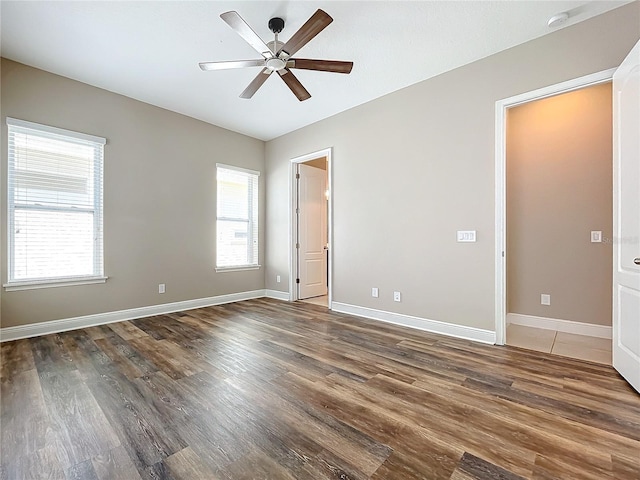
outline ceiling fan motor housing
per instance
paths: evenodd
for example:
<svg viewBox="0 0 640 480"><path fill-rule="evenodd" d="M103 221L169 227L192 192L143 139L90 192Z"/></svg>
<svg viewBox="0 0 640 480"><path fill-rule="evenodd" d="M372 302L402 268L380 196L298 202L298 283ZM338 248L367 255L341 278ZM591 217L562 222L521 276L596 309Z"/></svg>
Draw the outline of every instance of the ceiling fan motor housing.
<svg viewBox="0 0 640 480"><path fill-rule="evenodd" d="M271 41L267 43L267 45L273 54L275 55L281 50L284 45L284 43L280 41ZM280 56L281 58L285 58L286 52L281 52Z"/></svg>

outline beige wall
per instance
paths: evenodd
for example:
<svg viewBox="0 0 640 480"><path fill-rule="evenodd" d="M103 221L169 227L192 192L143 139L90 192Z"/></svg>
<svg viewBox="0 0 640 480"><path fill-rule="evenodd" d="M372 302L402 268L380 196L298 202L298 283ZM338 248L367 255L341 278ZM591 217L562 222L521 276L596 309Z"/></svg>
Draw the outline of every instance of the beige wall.
<svg viewBox="0 0 640 480"><path fill-rule="evenodd" d="M612 246L610 242L591 243L590 232L599 229L605 239L612 239L612 93L611 82L514 107L508 111L507 126L507 286L508 312L611 326L612 290ZM540 305L541 293L551 294L551 306Z"/></svg>
<svg viewBox="0 0 640 480"><path fill-rule="evenodd" d="M334 301L486 329L494 330L494 145L495 101L618 65L640 37L640 3L634 3L425 81L266 143L267 193L267 288L278 290L288 286L289 159L333 146L332 181L333 217ZM457 229L478 230L478 243L459 244L454 240ZM402 303L392 301L393 289L403 292ZM380 299L370 297L372 286L380 288ZM276 275L282 275L282 283L276 283Z"/></svg>
<svg viewBox="0 0 640 480"><path fill-rule="evenodd" d="M635 3L404 89L267 143L253 139L165 110L10 61L2 60L2 144L6 145L6 115L106 137L105 162L105 273L111 278L104 284L1 293L2 327L265 288L284 290L288 284L289 159L333 146L334 264L334 301L493 330L494 324L494 101L618 65L640 36L640 3ZM261 182L261 237L267 247L259 252L266 270L215 274L215 162L223 162L263 171ZM6 199L1 195L0 216L1 233L0 264L6 265ZM457 244L454 237L457 229L477 229L478 243ZM392 302L392 290L403 292L403 303ZM2 149L2 178L6 178L6 149ZM379 299L369 297L372 285L381 289ZM167 294L157 294L157 283L167 283Z"/></svg>
<svg viewBox="0 0 640 480"><path fill-rule="evenodd" d="M110 279L104 284L40 289L2 293L2 323L4 327L199 298L264 288L264 270L215 273L215 163L220 162L264 171L264 142L257 140L97 88L3 59L1 92L2 144L6 145L6 116L106 137L104 191L104 219L105 273ZM0 208L2 231L1 265L6 265L6 200L3 194ZM6 178L7 158L6 148L2 148L2 178ZM166 294L158 294L158 283L166 283ZM264 233L264 200L259 218ZM264 174L260 184L262 201L264 198ZM8 281L3 268L2 283Z"/></svg>

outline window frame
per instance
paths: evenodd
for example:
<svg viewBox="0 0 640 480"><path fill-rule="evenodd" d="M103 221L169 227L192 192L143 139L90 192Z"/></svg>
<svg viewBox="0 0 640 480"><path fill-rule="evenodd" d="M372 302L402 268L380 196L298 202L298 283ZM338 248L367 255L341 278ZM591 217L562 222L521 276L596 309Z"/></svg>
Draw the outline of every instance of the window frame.
<svg viewBox="0 0 640 480"><path fill-rule="evenodd" d="M259 185L260 171L220 163L216 163L216 219L215 272L222 272L252 270L256 270L261 268L259 261L259 251L260 247L259 236L259 190ZM253 176L255 177L255 201L256 205L254 207L254 196L251 190L247 193L248 215L248 219L237 217L218 217L219 183L218 173L222 169ZM247 224L247 258L254 256L253 246L254 240L257 245L255 249L255 259L251 258L252 263L224 266L218 265L218 253L219 249L218 236L218 221L242 222Z"/></svg>
<svg viewBox="0 0 640 480"><path fill-rule="evenodd" d="M104 276L104 243L103 220L104 215L103 194L104 146L106 142L105 138L13 118L7 116L6 120L7 128L7 239L7 283L3 285L6 291L33 289L88 284L105 283L108 277ZM49 136L53 135L61 137L59 140L88 145L94 148L93 163L93 208L85 207L72 207L48 205L15 205L15 168L16 160L9 148L13 128L19 131L29 130ZM86 275L73 275L50 277L40 277L21 280L15 280L15 228L15 211L30 211L28 210L44 212L93 213L94 252L93 257L93 273Z"/></svg>

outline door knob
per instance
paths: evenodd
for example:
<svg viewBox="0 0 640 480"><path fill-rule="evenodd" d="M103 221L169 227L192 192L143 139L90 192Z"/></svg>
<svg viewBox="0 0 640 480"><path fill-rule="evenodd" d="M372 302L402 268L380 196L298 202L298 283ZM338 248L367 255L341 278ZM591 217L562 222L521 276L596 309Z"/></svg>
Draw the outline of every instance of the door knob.
<svg viewBox="0 0 640 480"><path fill-rule="evenodd" d="M640 265L640 257L638 257L634 259L634 263L637 265Z"/></svg>

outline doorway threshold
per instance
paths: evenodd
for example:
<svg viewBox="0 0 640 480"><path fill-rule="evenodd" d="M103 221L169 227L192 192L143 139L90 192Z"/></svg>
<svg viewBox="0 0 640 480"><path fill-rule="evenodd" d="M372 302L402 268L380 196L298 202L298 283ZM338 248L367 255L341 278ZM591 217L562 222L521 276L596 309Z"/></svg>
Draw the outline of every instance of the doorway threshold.
<svg viewBox="0 0 640 480"><path fill-rule="evenodd" d="M321 295L323 296L313 297L309 298L300 300L298 301L302 302L315 305L323 306L328 308L328 295Z"/></svg>
<svg viewBox="0 0 640 480"><path fill-rule="evenodd" d="M609 365L612 365L612 351L611 340L607 339L561 332L553 330L510 324L507 328L507 345L552 354Z"/></svg>

